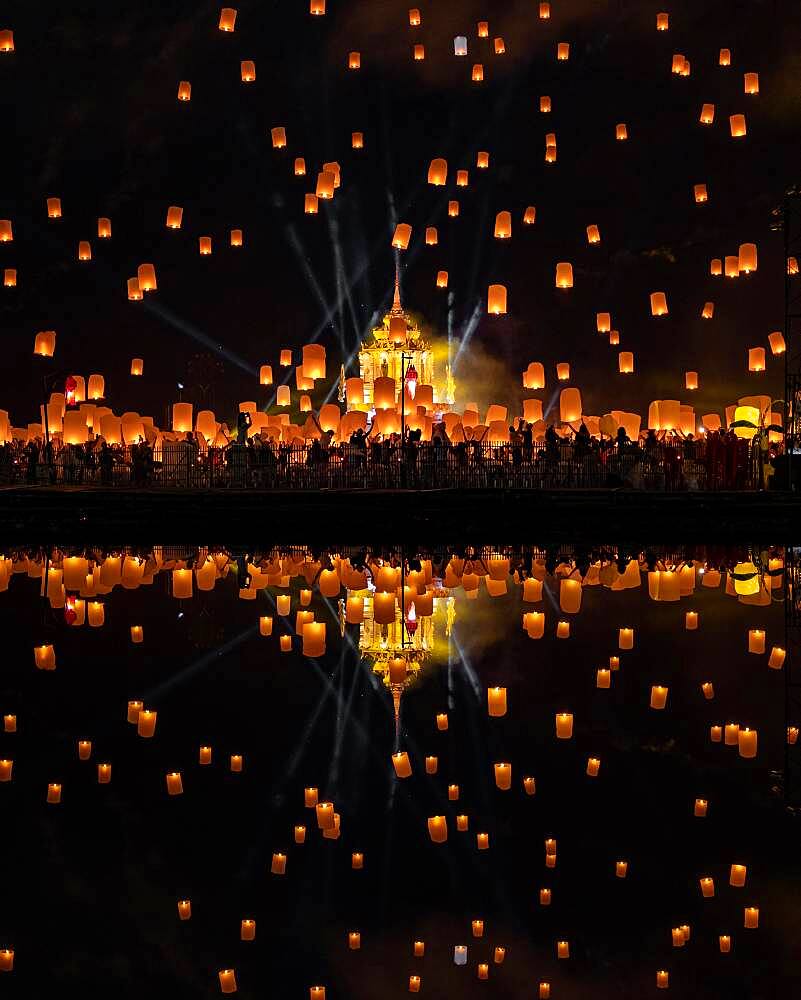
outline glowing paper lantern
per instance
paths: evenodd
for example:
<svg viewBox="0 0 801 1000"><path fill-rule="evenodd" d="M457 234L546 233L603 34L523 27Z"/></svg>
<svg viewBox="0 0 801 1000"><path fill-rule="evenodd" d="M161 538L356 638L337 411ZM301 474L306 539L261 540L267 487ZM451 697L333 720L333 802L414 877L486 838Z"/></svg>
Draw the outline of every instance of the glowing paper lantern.
<svg viewBox="0 0 801 1000"><path fill-rule="evenodd" d="M361 67L361 61L360 52L354 51L349 53L348 62L348 70L359 70Z"/></svg>
<svg viewBox="0 0 801 1000"><path fill-rule="evenodd" d="M497 214L495 223L494 236L498 239L507 239L511 237L511 213L507 211L502 211Z"/></svg>
<svg viewBox="0 0 801 1000"><path fill-rule="evenodd" d="M751 372L760 372L765 371L766 363L766 353L763 347L749 348L748 355L748 370Z"/></svg>
<svg viewBox="0 0 801 1000"><path fill-rule="evenodd" d="M489 286L488 293L488 312L492 315L504 315L507 311L507 288L503 285L494 284Z"/></svg>
<svg viewBox="0 0 801 1000"><path fill-rule="evenodd" d="M454 39L454 54L458 57L463 57L467 56L467 38L464 36L456 36Z"/></svg>
<svg viewBox="0 0 801 1000"><path fill-rule="evenodd" d="M46 200L48 218L52 219L61 218L62 216L62 212L61 199L58 197L51 197Z"/></svg>
<svg viewBox="0 0 801 1000"><path fill-rule="evenodd" d="M633 352L619 352L619 372L622 374L630 374L634 373L634 356Z"/></svg>
<svg viewBox="0 0 801 1000"><path fill-rule="evenodd" d="M573 287L573 268L571 263L564 262L557 263L555 281L556 287L562 289L568 289Z"/></svg>
<svg viewBox="0 0 801 1000"><path fill-rule="evenodd" d="M256 72L255 61L251 60L242 60L240 63L240 73L242 82L248 83L256 81Z"/></svg>
<svg viewBox="0 0 801 1000"><path fill-rule="evenodd" d="M220 31L227 32L232 32L235 30L235 26L237 11L232 8L222 8L218 26Z"/></svg>
<svg viewBox="0 0 801 1000"><path fill-rule="evenodd" d="M40 331L35 335L34 349L34 353L43 357L53 357L56 343L56 335L55 331Z"/></svg>
<svg viewBox="0 0 801 1000"><path fill-rule="evenodd" d="M747 130L745 116L742 114L736 114L729 117L731 137L743 137L747 134Z"/></svg>
<svg viewBox="0 0 801 1000"><path fill-rule="evenodd" d="M730 66L731 62L731 51L727 48L721 48L719 54L719 65L723 67Z"/></svg>
<svg viewBox="0 0 801 1000"><path fill-rule="evenodd" d="M620 123L616 125L615 137L617 141L626 141L628 137L627 125L624 123Z"/></svg>
<svg viewBox="0 0 801 1000"><path fill-rule="evenodd" d="M181 102L189 102L191 99L191 83L188 81L180 81L177 94L177 99Z"/></svg>
<svg viewBox="0 0 801 1000"><path fill-rule="evenodd" d="M711 103L703 103L700 115L700 121L702 124L709 125L713 124L715 115L715 105Z"/></svg>
<svg viewBox="0 0 801 1000"><path fill-rule="evenodd" d="M536 206L529 206L524 210L523 220L524 224L529 225L535 224L536 218Z"/></svg>
<svg viewBox="0 0 801 1000"><path fill-rule="evenodd" d="M285 127L273 127L271 130L271 137L272 147L275 149L281 149L286 147L287 143L286 131Z"/></svg>
<svg viewBox="0 0 801 1000"><path fill-rule="evenodd" d="M771 351L774 356L783 354L786 349L785 339L782 333L778 331L771 333L768 338Z"/></svg>
<svg viewBox="0 0 801 1000"><path fill-rule="evenodd" d="M739 272L748 274L757 270L757 248L755 244L751 243L745 243L740 245L738 253L738 258Z"/></svg>
<svg viewBox="0 0 801 1000"><path fill-rule="evenodd" d="M559 42L557 45L557 61L566 61L569 59L570 51L570 44L566 42Z"/></svg>
<svg viewBox="0 0 801 1000"><path fill-rule="evenodd" d="M405 251L408 247L412 231L411 225L404 223L399 223L396 227L392 241L392 246L397 249Z"/></svg>
<svg viewBox="0 0 801 1000"><path fill-rule="evenodd" d="M759 95L759 77L757 72L746 72L744 75L744 92L748 95Z"/></svg>

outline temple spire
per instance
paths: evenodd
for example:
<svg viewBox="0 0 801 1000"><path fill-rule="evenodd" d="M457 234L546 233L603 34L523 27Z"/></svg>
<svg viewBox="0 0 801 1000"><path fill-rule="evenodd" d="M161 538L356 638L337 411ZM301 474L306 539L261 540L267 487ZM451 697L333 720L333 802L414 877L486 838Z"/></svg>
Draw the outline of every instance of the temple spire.
<svg viewBox="0 0 801 1000"><path fill-rule="evenodd" d="M400 276L399 261L396 260L394 295L392 313L396 315L401 315L403 311L402 307L400 291Z"/></svg>

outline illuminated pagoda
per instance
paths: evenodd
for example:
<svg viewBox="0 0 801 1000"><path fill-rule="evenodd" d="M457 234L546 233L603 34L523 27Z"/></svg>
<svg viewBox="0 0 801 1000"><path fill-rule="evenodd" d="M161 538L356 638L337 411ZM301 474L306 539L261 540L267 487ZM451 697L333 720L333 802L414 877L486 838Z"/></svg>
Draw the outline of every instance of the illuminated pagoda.
<svg viewBox="0 0 801 1000"><path fill-rule="evenodd" d="M449 363L438 365L432 345L427 341L415 320L404 310L401 299L399 270L396 266L393 306L362 344L359 353L360 376L363 382L365 405L371 409L376 408L376 381L381 378L394 380L394 405L399 404L404 375L412 367L417 375L417 391L423 401L429 393L426 387L431 386L430 403L451 406L455 400L455 387Z"/></svg>

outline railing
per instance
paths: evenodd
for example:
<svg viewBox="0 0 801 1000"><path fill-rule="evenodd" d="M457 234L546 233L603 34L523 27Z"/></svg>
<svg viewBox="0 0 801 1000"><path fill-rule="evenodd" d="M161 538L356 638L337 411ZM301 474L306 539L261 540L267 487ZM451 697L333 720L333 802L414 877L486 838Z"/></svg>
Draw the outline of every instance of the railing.
<svg viewBox="0 0 801 1000"><path fill-rule="evenodd" d="M761 473L746 442L722 442L711 448L704 442L658 442L654 447L627 446L620 451L613 444L587 449L566 441L543 448L514 444L463 443L439 446L433 443L398 444L389 442L333 446L327 451L317 446L228 445L224 448L199 449L193 442L166 442L155 451L138 446L86 451L85 446L65 446L54 452L50 460L29 450L16 455L0 455L0 481L7 483L139 488L332 490L339 489L499 489L526 490L627 487L644 490L746 490L760 487Z"/></svg>

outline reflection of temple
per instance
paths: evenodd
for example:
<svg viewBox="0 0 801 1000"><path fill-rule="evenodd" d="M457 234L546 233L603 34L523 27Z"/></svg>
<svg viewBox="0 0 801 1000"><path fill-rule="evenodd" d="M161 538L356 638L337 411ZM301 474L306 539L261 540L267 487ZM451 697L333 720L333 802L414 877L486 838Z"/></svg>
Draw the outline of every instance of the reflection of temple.
<svg viewBox="0 0 801 1000"><path fill-rule="evenodd" d="M402 691L412 684L420 671L433 656L437 639L437 618L443 607L445 612L444 638L450 637L455 617L455 602L449 591L437 586L432 592L432 604L429 613L418 615L411 609L413 602L404 614L399 606L395 608L394 619L387 624L377 623L375 615L375 597L371 590L360 592L363 602L363 617L359 632L359 650L362 656L371 661L373 671L391 691L397 723Z"/></svg>
<svg viewBox="0 0 801 1000"><path fill-rule="evenodd" d="M424 337L417 323L404 311L401 301L399 275L396 270L395 289L392 309L384 317L380 326L376 327L362 345L359 354L360 377L363 383L364 403L371 408L376 404L376 379L394 379L394 404L399 401L404 372L413 367L417 374L418 388L424 401L427 394L426 385L431 387L431 402L451 405L454 401L454 384L449 365L444 364L444 371L439 371L432 347Z"/></svg>

